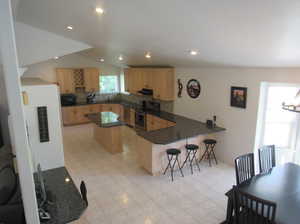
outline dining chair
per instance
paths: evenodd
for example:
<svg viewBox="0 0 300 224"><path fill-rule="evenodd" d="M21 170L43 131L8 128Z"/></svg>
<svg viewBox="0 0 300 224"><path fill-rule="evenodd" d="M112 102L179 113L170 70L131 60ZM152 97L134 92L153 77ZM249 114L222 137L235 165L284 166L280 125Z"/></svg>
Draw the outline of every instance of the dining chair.
<svg viewBox="0 0 300 224"><path fill-rule="evenodd" d="M236 179L237 185L238 185L245 181L250 179L255 175L254 166L254 154L252 153L250 153L237 157L235 160Z"/></svg>
<svg viewBox="0 0 300 224"><path fill-rule="evenodd" d="M86 185L84 181L81 181L80 188L82 198L85 202L88 207L87 191Z"/></svg>
<svg viewBox="0 0 300 224"><path fill-rule="evenodd" d="M234 211L236 224L275 224L276 210L276 203L262 199L242 191L237 187L239 186L234 186Z"/></svg>
<svg viewBox="0 0 300 224"><path fill-rule="evenodd" d="M262 147L258 149L259 153L259 163L260 173L264 173L269 171L272 168L276 166L275 151L275 145L267 145Z"/></svg>

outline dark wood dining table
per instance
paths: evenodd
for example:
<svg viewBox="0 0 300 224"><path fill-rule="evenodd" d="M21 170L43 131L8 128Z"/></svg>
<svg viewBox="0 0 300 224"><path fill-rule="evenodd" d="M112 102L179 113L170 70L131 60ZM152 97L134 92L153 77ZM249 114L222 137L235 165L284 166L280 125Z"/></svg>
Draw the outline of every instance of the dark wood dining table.
<svg viewBox="0 0 300 224"><path fill-rule="evenodd" d="M276 219L275 218L276 224L300 224L300 166L292 163L286 163L286 164L274 167L267 173L259 174L255 176L250 180L243 183L239 186L242 190L248 193L263 199L272 201L277 204Z"/></svg>

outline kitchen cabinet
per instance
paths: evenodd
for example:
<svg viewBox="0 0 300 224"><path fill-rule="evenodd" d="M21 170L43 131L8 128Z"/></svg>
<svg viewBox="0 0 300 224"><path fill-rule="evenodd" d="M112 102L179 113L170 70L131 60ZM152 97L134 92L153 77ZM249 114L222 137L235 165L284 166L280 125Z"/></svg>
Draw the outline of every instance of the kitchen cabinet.
<svg viewBox="0 0 300 224"><path fill-rule="evenodd" d="M100 75L99 69L95 68L84 68L84 80L85 92L98 92L99 90L99 73Z"/></svg>
<svg viewBox="0 0 300 224"><path fill-rule="evenodd" d="M130 126L135 127L135 110L134 109L130 109Z"/></svg>
<svg viewBox="0 0 300 224"><path fill-rule="evenodd" d="M119 115L121 120L125 119L124 118L124 109L122 105L118 104L92 104L87 105L77 106L62 107L62 114L63 124L66 125L73 125L87 123L91 122L89 120L85 115L90 113L109 112L113 112Z"/></svg>
<svg viewBox="0 0 300 224"><path fill-rule="evenodd" d="M170 101L174 100L174 85L175 87L174 78L174 68L129 68L125 70L125 90L132 94L140 94L137 92L143 88L153 89L153 98L161 100Z"/></svg>
<svg viewBox="0 0 300 224"><path fill-rule="evenodd" d="M171 127L177 125L175 124L177 123L166 120L165 120L153 115L147 114L147 131L152 131L161 129Z"/></svg>
<svg viewBox="0 0 300 224"><path fill-rule="evenodd" d="M58 85L59 85L61 94L69 93L84 92L95 92L99 91L99 77L100 73L99 69L95 68L57 68L56 71Z"/></svg>
<svg viewBox="0 0 300 224"><path fill-rule="evenodd" d="M75 85L74 78L73 69L67 69L63 68L65 69L56 69L57 79L58 84L60 89L60 93L63 94L71 93L75 93Z"/></svg>
<svg viewBox="0 0 300 224"><path fill-rule="evenodd" d="M174 69L172 68L166 68L162 69L155 69L155 72L153 72L153 84L154 82L153 89L153 98L161 100L170 101L174 100L175 98L175 91L174 86L175 88L174 75Z"/></svg>

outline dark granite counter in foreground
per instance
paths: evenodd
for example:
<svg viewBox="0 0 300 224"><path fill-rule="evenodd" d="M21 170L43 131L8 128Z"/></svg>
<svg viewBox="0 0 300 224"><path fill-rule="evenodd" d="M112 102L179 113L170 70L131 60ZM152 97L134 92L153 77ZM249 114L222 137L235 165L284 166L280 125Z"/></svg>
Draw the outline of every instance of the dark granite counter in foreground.
<svg viewBox="0 0 300 224"><path fill-rule="evenodd" d="M51 220L40 223L51 224L63 224L71 222L79 219L87 207L86 203L82 198L70 175L65 167L59 167L61 168L50 169L52 170L43 171L43 178L45 182L45 186L47 193L51 195L50 199L54 203L47 205L47 209L51 216Z"/></svg>
<svg viewBox="0 0 300 224"><path fill-rule="evenodd" d="M95 124L100 127L106 128L120 126L124 124L123 122L119 120L119 115L115 113L111 112L98 112L100 113L95 113L86 115L89 120Z"/></svg>
<svg viewBox="0 0 300 224"><path fill-rule="evenodd" d="M189 138L194 137L200 135L205 135L223 131L227 129L220 127L208 128L205 123L191 119L178 115L162 111L160 112L153 112L149 111L148 113L159 117L163 119L171 121L176 123L175 126L158 130L152 131L137 130L138 135L155 144L161 144L166 145L180 140Z"/></svg>

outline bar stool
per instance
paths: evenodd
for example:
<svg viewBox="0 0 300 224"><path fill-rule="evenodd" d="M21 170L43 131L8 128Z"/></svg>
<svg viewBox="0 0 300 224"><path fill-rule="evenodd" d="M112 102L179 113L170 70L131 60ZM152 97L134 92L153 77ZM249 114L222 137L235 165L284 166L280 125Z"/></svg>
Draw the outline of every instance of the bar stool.
<svg viewBox="0 0 300 224"><path fill-rule="evenodd" d="M195 160L196 165L198 168L200 173L200 169L198 161L196 158L196 155L199 148L199 146L194 144L186 144L185 149L186 147L187 153L187 155L185 160L182 166L182 169L188 160L189 161L191 170L192 175L193 173L193 161Z"/></svg>
<svg viewBox="0 0 300 224"><path fill-rule="evenodd" d="M214 152L214 148L217 142L216 140L212 139L206 139L203 141L205 145L205 151L201 158L199 162L201 162L206 155L209 161L209 165L211 166L211 156L212 154L217 165L218 163Z"/></svg>
<svg viewBox="0 0 300 224"><path fill-rule="evenodd" d="M166 168L163 174L165 175L166 172L170 167L172 180L173 182L173 176L174 168L177 161L177 163L181 173L182 177L184 177L181 167L179 163L178 157L181 152L180 150L175 148L170 148L172 149L167 149L166 153L167 153L168 162L168 166ZM172 160L174 160L173 165L172 162L171 164Z"/></svg>

